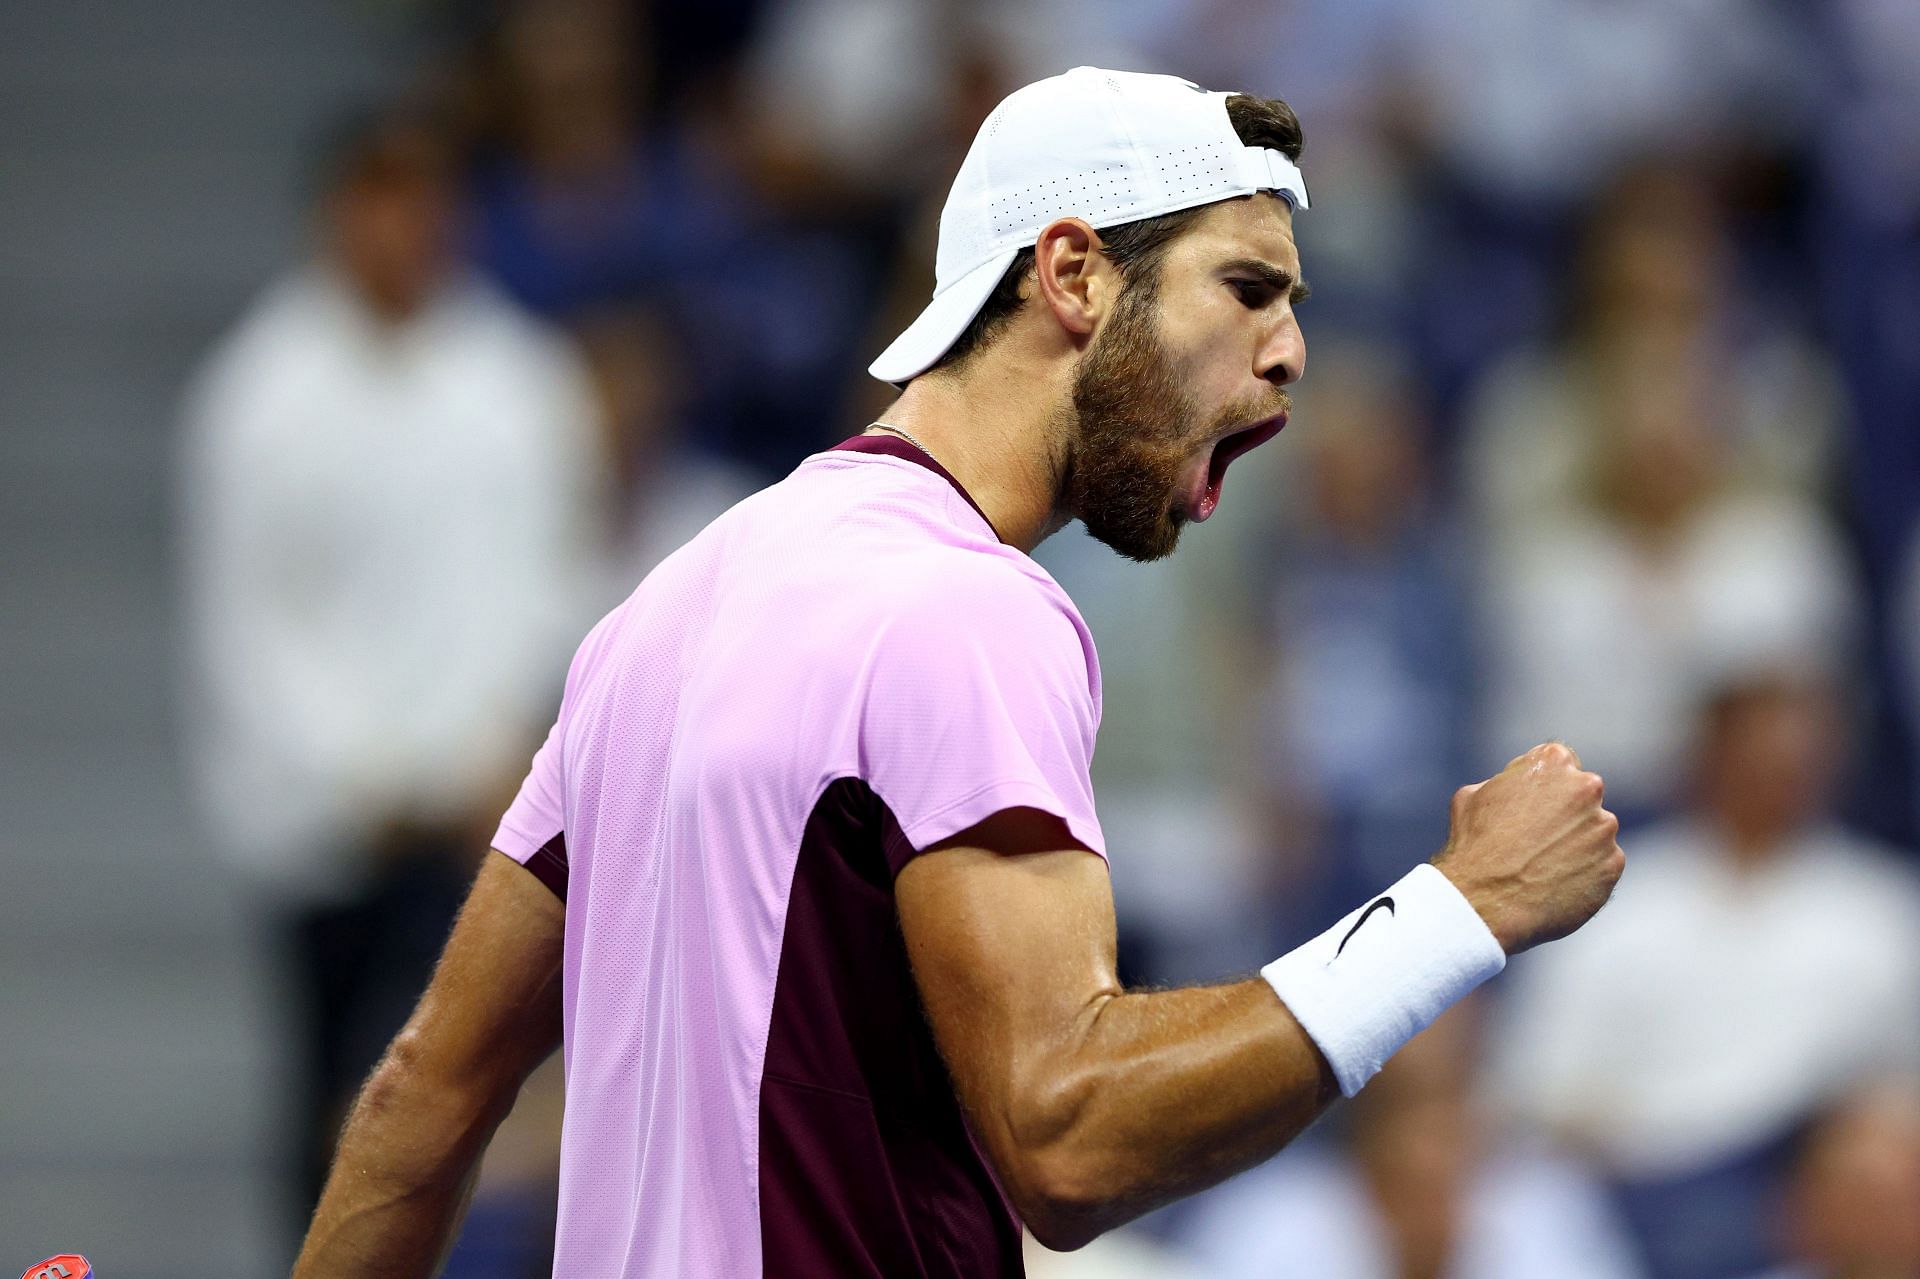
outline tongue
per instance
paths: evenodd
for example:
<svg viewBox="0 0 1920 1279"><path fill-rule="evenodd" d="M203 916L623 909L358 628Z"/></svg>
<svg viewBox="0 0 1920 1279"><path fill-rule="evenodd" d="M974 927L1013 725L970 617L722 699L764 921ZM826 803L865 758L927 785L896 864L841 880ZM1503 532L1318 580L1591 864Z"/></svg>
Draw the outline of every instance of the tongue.
<svg viewBox="0 0 1920 1279"><path fill-rule="evenodd" d="M1229 441L1222 441L1216 445L1209 459L1204 486L1194 512L1195 522L1204 522L1216 509L1220 501L1226 470L1232 459L1222 455Z"/></svg>
<svg viewBox="0 0 1920 1279"><path fill-rule="evenodd" d="M1194 522L1203 522L1211 516L1217 507L1221 496L1221 475L1216 473L1214 469L1210 468L1208 478L1200 498L1193 513Z"/></svg>

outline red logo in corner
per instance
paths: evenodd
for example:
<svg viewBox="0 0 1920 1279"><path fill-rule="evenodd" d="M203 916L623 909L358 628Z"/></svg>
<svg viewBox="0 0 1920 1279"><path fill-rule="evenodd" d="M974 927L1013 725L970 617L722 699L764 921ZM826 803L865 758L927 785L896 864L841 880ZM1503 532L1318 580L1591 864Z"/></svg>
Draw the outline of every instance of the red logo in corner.
<svg viewBox="0 0 1920 1279"><path fill-rule="evenodd" d="M89 1262L83 1256L76 1254L60 1254L32 1266L23 1274L22 1279L91 1279L93 1272Z"/></svg>

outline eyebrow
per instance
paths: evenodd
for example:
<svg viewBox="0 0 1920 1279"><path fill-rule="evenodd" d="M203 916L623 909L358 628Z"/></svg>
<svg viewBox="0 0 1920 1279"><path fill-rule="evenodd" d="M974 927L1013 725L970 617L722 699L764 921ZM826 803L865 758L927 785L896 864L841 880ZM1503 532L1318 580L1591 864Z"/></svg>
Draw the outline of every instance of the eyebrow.
<svg viewBox="0 0 1920 1279"><path fill-rule="evenodd" d="M1307 282L1295 278L1291 273L1264 260L1253 258L1237 258L1229 261L1221 266L1222 271L1250 274L1272 290L1287 295L1292 305L1299 305L1311 297L1311 288Z"/></svg>

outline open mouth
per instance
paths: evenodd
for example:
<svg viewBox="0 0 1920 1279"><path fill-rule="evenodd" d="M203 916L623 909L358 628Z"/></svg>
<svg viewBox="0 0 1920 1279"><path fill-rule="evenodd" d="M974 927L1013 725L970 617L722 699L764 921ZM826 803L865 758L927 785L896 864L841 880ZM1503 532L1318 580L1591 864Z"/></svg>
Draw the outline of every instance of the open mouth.
<svg viewBox="0 0 1920 1279"><path fill-rule="evenodd" d="M1210 517L1219 504L1226 472L1232 461L1271 439L1283 429L1289 419L1282 415L1224 437L1214 446L1209 462L1204 489L1191 515L1197 523Z"/></svg>

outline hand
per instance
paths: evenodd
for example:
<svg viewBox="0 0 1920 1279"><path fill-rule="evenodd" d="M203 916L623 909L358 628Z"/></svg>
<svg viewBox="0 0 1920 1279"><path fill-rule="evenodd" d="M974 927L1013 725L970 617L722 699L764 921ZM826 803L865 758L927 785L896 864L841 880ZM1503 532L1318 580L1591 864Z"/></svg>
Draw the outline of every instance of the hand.
<svg viewBox="0 0 1920 1279"><path fill-rule="evenodd" d="M1496 777L1461 788L1453 797L1450 839L1434 862L1471 902L1509 955L1571 934L1607 902L1626 862L1617 841L1618 819L1603 807L1604 785L1598 774L1583 771L1578 756L1562 743L1544 743L1515 759Z"/></svg>

